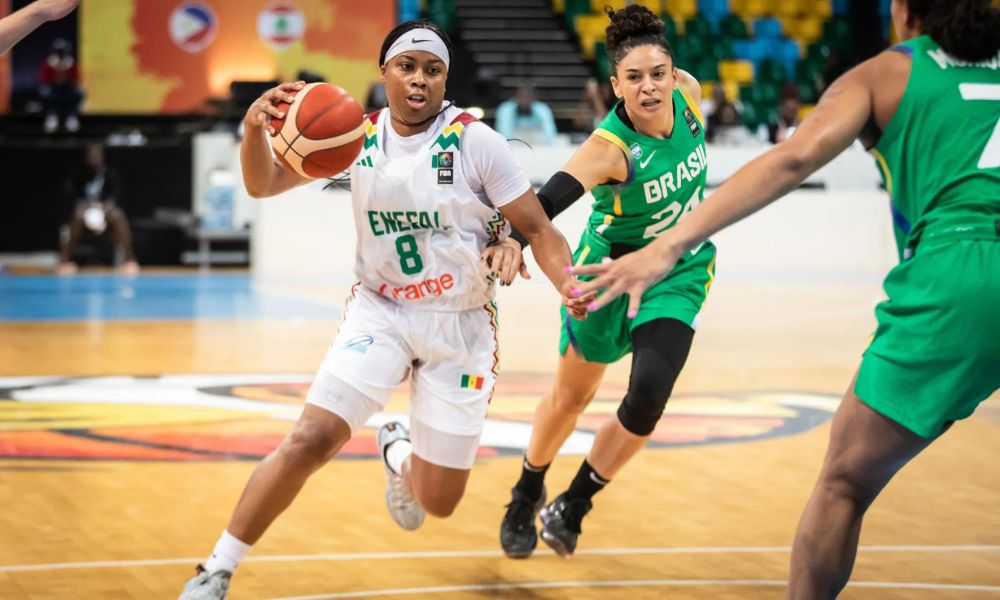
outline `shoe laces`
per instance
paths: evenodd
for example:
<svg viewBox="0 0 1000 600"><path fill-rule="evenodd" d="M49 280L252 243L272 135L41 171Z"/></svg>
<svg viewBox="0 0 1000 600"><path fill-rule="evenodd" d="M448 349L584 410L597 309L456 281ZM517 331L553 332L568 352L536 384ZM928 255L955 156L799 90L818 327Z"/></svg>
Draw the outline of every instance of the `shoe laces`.
<svg viewBox="0 0 1000 600"><path fill-rule="evenodd" d="M525 493L513 489L511 502L506 505L507 511L503 521L515 526L519 530L527 526L531 521L535 513L535 501L532 501Z"/></svg>

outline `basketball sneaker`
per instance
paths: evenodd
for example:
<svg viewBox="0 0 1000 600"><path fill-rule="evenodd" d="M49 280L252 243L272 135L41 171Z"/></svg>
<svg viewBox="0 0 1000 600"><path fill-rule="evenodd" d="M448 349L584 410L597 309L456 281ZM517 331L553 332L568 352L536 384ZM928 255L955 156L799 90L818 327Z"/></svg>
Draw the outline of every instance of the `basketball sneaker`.
<svg viewBox="0 0 1000 600"><path fill-rule="evenodd" d="M534 520L545 503L547 494L543 485L541 496L537 501L533 501L529 496L516 487L511 490L511 502L506 506L507 510L502 521L500 531L500 540L502 548L508 558L526 558L530 556L537 545L537 531Z"/></svg>
<svg viewBox="0 0 1000 600"><path fill-rule="evenodd" d="M202 565L197 565L195 576L188 580L178 600L223 600L227 595L232 573L224 570L218 570L213 573L208 573Z"/></svg>
<svg viewBox="0 0 1000 600"><path fill-rule="evenodd" d="M565 492L559 496L549 505L541 509L540 516L543 523L543 528L541 534L542 540L561 556L568 558L574 553L578 537L582 531L582 518L592 509L592 502L588 499L582 499L566 498Z"/></svg>
<svg viewBox="0 0 1000 600"><path fill-rule="evenodd" d="M390 466L387 459L387 450L392 443L401 440L409 441L408 431L401 423L391 422L382 426L377 433L377 440L383 460L387 481L385 496L387 508L394 521L402 528L409 531L417 529L423 524L425 517L425 511L406 489L402 475L395 472Z"/></svg>

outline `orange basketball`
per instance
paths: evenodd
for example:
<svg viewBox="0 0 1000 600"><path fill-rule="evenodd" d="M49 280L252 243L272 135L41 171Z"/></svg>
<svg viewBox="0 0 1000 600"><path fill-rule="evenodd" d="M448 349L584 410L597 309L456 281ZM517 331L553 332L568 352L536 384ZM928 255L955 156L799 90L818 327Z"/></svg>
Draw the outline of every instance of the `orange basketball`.
<svg viewBox="0 0 1000 600"><path fill-rule="evenodd" d="M349 168L361 150L364 138L363 111L359 104L342 88L324 83L312 83L293 93L295 97L291 104L281 102L277 108L286 114L284 119L271 118L270 123L276 132L271 139L271 144L278 159L285 167L300 175L310 178L327 178L342 172Z"/></svg>

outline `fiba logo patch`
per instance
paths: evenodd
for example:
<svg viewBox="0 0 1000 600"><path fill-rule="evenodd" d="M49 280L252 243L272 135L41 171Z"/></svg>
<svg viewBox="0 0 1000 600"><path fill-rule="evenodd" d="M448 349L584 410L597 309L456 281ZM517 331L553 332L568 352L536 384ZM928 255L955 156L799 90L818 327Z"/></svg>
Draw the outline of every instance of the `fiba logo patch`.
<svg viewBox="0 0 1000 600"><path fill-rule="evenodd" d="M636 159L641 159L643 154L642 149L638 143L635 143L630 146L629 150Z"/></svg>
<svg viewBox="0 0 1000 600"><path fill-rule="evenodd" d="M264 7L258 16L257 25L258 34L260 38L276 50L284 50L303 37L306 25L304 15L294 3L283 1L272 3Z"/></svg>
<svg viewBox="0 0 1000 600"><path fill-rule="evenodd" d="M189 53L195 53L199 52L211 44L214 40L218 31L218 19L213 10L206 4L199 2L186 2L181 4L174 10L169 19L169 33L172 40L177 46Z"/></svg>

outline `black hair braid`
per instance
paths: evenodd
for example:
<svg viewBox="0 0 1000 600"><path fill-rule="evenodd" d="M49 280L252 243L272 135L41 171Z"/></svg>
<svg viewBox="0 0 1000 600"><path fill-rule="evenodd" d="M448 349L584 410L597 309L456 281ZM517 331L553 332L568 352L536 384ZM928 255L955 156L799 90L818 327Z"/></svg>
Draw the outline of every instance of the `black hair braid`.
<svg viewBox="0 0 1000 600"><path fill-rule="evenodd" d="M605 11L612 22L606 28L606 43L612 71L616 69L617 65L633 48L643 45L657 45L669 56L673 59L673 52L664 35L664 25L662 20L645 6L633 4L617 11L605 6Z"/></svg>
<svg viewBox="0 0 1000 600"><path fill-rule="evenodd" d="M979 62L996 57L1000 51L1000 9L989 0L908 0L908 5L912 16L920 21L922 31L940 45L945 52L961 60L969 62Z"/></svg>

